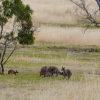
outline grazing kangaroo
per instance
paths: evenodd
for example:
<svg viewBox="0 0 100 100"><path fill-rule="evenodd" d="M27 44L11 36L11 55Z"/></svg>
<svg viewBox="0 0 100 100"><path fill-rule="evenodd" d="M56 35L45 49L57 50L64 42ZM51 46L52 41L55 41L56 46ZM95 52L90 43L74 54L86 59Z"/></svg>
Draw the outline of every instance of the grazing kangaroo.
<svg viewBox="0 0 100 100"><path fill-rule="evenodd" d="M47 70L47 73L51 73L51 76L53 76L53 74L56 74L57 77L59 73L60 75L61 73L58 68L54 66L50 66Z"/></svg>
<svg viewBox="0 0 100 100"><path fill-rule="evenodd" d="M45 76L43 77L46 77L46 73L48 68L49 67L45 66L41 68L40 72L40 76L43 75Z"/></svg>
<svg viewBox="0 0 100 100"><path fill-rule="evenodd" d="M62 74L65 78L67 76L68 78L69 80L72 75L72 73L69 69L65 69L65 67L62 67L61 71L62 69L63 73Z"/></svg>
<svg viewBox="0 0 100 100"><path fill-rule="evenodd" d="M8 74L14 74L17 75L15 74L19 72L17 70L15 71L11 69L8 71Z"/></svg>

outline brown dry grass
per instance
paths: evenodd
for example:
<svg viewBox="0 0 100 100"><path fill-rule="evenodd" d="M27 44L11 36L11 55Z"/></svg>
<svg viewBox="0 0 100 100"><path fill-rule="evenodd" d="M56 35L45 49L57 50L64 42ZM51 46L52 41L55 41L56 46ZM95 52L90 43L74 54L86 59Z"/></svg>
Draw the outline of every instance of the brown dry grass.
<svg viewBox="0 0 100 100"><path fill-rule="evenodd" d="M32 8L34 10L33 21L35 23L54 23L67 24L65 23L69 24L73 24L76 23L76 19L74 19L74 16L69 15L71 14L67 15L65 12L68 8L70 9L73 5L74 4L70 5L70 1L68 0L69 1L63 0L64 1L60 0L41 0L43 1L39 0L32 0L28 1L26 0L26 1L24 0L25 4L29 4Z"/></svg>
<svg viewBox="0 0 100 100"><path fill-rule="evenodd" d="M24 3L30 5L34 11L33 18L33 23L37 24L40 23L51 23L51 26L45 25L47 26L43 25L38 29L41 32L37 33L39 35L36 35L36 41L40 41L59 42L65 42L67 44L84 45L99 45L100 41L99 37L100 37L98 28L97 30L95 30L92 29L87 31L86 32L84 35L83 32L85 29L79 28L74 28L72 27L68 28L54 27L53 24L72 24L70 25L78 23L76 21L77 17L72 14L65 13L65 11L70 10L72 12L74 11L75 5L69 0L41 0L24 0ZM92 9L91 11L93 12L93 10L98 9L96 2L93 0L88 0L87 4L90 4L90 9Z"/></svg>
<svg viewBox="0 0 100 100"><path fill-rule="evenodd" d="M80 28L69 28L53 27L48 27L44 26L46 27L40 27L40 32L36 34L36 41L40 41L53 42L63 42L67 45L71 44L78 45L100 45L100 35L99 31L100 31L99 29L91 29L87 30L84 34L84 30L86 29Z"/></svg>
<svg viewBox="0 0 100 100"><path fill-rule="evenodd" d="M6 85L6 88L1 88L1 91L0 92L2 100L67 100L65 99L72 100L99 100L100 98L99 92L100 90L99 83L97 82L85 82L87 83L81 82L72 82L68 81L70 82L62 81L63 82L59 81L52 82L48 81L50 82L44 82L40 84L34 84L34 85L30 83L30 84L25 85L25 88L21 87L15 87L17 88L11 87L7 87Z"/></svg>

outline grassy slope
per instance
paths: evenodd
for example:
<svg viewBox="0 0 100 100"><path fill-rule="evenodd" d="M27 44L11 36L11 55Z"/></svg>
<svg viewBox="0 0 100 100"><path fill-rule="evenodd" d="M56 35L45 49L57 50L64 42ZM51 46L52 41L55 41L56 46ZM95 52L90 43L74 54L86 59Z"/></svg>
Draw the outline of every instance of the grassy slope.
<svg viewBox="0 0 100 100"><path fill-rule="evenodd" d="M99 75L99 64L100 66L99 57L99 52L89 53L91 52L85 52L84 49L89 48L91 47L89 46L67 46L61 43L53 43L47 42L49 43L41 42L37 42L32 46L20 46L12 56L7 64L6 63L5 70L5 74L6 75L0 76L0 80L1 96L2 100L7 100L5 99L12 100L23 100L21 99L28 100L44 100L48 98L49 98L49 100L55 99L53 100L62 100L60 99L66 100L67 97L68 99L69 100L89 100L87 99L95 100L93 99L99 100L99 96L100 97L98 93L99 89L99 84L100 80ZM72 71L73 75L69 81L67 78L65 80L63 76L56 77L55 75L53 78L48 78L40 77L39 74L40 68L45 65L53 65L57 66L60 70L62 66L64 66ZM19 72L16 76L14 75L7 75L7 71L12 68L16 70L16 68ZM8 54L11 49L12 48L8 48ZM99 50L99 47L95 47L95 49Z"/></svg>

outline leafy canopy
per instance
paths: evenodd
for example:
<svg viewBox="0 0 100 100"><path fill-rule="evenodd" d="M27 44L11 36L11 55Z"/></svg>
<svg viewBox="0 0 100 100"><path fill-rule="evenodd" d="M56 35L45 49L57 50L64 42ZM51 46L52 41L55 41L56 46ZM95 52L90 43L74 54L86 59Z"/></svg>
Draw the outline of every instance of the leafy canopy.
<svg viewBox="0 0 100 100"><path fill-rule="evenodd" d="M14 15L16 19L15 22L16 23L20 26L16 29L18 30L16 31L18 35L18 39L20 44L25 44L29 45L27 44L33 44L34 42L35 37L34 39L33 34L34 31L32 29L33 25L32 20L31 14L32 16L33 11L30 7L29 5L24 5L21 0L3 0L1 5L0 8L0 25L2 22L2 25L5 25L8 21L10 17L11 19ZM10 35L6 35L5 38L5 39L10 38L10 39L15 37L12 36L15 34L14 29L8 34Z"/></svg>

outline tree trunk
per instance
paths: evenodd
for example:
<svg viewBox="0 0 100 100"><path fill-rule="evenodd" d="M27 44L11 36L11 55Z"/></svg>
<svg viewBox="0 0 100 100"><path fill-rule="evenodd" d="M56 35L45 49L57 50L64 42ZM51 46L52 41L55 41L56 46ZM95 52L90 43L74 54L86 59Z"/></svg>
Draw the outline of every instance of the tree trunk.
<svg viewBox="0 0 100 100"><path fill-rule="evenodd" d="M5 75L4 74L4 67L2 63L1 65L1 74Z"/></svg>

